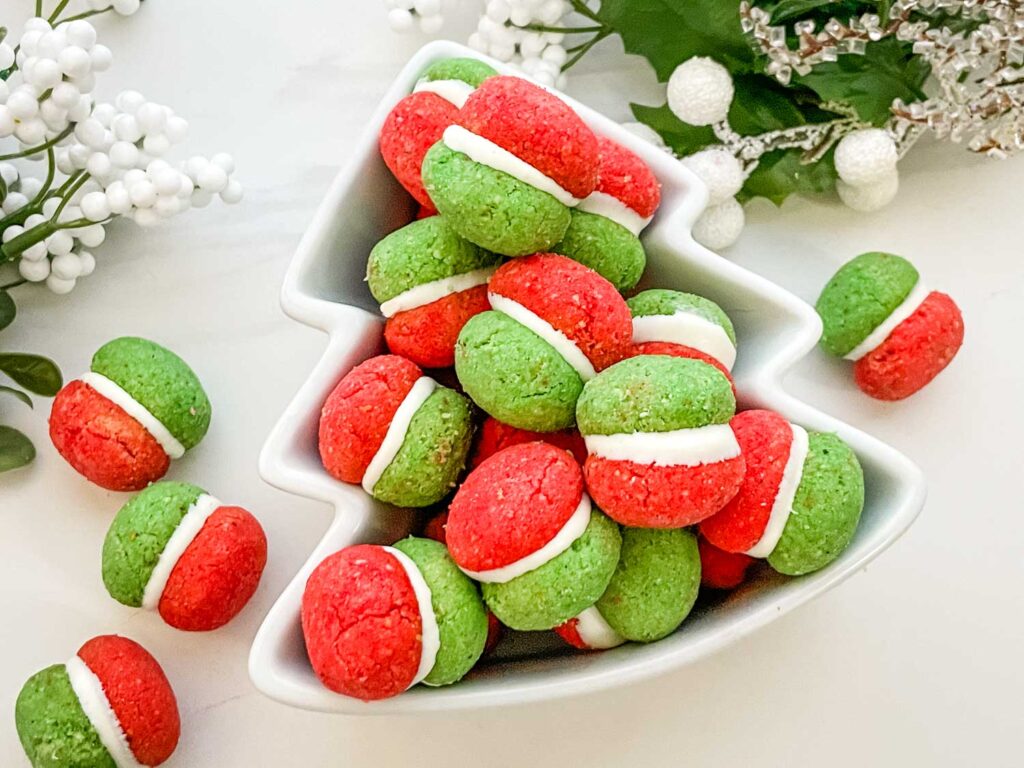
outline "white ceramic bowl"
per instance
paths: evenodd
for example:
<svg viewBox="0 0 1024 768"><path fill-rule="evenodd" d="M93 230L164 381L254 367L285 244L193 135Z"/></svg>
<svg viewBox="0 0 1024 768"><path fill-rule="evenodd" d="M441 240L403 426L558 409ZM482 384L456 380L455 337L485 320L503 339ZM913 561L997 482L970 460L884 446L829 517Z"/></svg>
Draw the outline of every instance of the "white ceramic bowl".
<svg viewBox="0 0 1024 768"><path fill-rule="evenodd" d="M412 202L385 168L377 149L378 130L392 106L410 91L421 72L437 58L478 55L454 43L433 42L421 49L402 71L372 116L348 166L338 175L300 245L284 281L281 304L288 316L328 334L327 350L273 430L260 456L260 473L267 482L287 491L333 504L336 517L322 540L270 611L254 640L248 665L256 688L275 699L302 708L356 714L439 711L502 705L568 696L636 681L694 661L763 626L849 577L891 544L910 526L924 504L925 486L920 470L896 450L786 394L781 385L786 371L816 345L822 327L814 309L781 288L700 246L690 236L692 224L706 204L706 188L676 160L581 104L565 98L594 130L630 147L650 165L663 185L662 206L643 237L649 259L643 285L681 289L707 296L722 305L736 324L740 352L734 373L743 406L771 408L808 429L836 432L854 448L864 468L867 491L864 513L854 541L838 560L819 572L799 578L785 578L761 569L752 581L712 604L703 600L674 635L650 645L631 644L596 654L574 654L550 633L517 634L459 684L443 688L418 687L396 698L369 704L330 692L319 683L308 662L300 627L300 603L307 576L326 555L358 542L390 543L409 532L417 517L373 502L360 488L333 480L322 467L316 446L320 407L335 384L351 367L381 350L383 322L364 281L366 258L379 238L412 219Z"/></svg>

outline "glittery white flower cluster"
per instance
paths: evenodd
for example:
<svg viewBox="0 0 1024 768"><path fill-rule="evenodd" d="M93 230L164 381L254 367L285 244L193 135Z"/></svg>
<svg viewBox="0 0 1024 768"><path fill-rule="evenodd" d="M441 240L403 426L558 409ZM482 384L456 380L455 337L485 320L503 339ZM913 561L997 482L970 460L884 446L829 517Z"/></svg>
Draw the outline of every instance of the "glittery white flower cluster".
<svg viewBox="0 0 1024 768"><path fill-rule="evenodd" d="M45 180L24 173L26 167L0 161L0 264L16 261L21 281L44 282L54 293L69 293L78 279L91 275L97 263L92 251L105 241L107 224L116 217L126 217L145 227L194 207L205 207L215 196L230 204L242 200L243 188L233 176L235 165L230 155L196 156L182 162L170 162L166 155L188 135L188 123L167 106L148 100L136 91L124 91L111 103L94 103L95 74L111 66L111 51L96 41L96 30L84 19L53 25L38 17L27 21L18 44L0 41L0 70L11 70L7 80L0 80L0 160L46 161ZM139 0L91 0L90 7L98 13L108 10L128 16L139 9ZM12 141L19 149L8 153L4 140Z"/></svg>
<svg viewBox="0 0 1024 768"><path fill-rule="evenodd" d="M440 31L444 23L444 13L457 5L458 0L385 0L385 5L388 11L388 23L394 31L403 33L412 31L417 28L425 34L434 34Z"/></svg>

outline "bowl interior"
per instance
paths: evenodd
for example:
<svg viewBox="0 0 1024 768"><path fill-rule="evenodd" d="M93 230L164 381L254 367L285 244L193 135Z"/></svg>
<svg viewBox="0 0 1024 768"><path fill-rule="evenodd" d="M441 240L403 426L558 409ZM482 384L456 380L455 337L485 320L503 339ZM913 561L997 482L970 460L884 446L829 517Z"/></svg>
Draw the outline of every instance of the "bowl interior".
<svg viewBox="0 0 1024 768"><path fill-rule="evenodd" d="M643 236L649 264L641 287L668 287L701 294L721 304L735 322L740 351L734 372L742 406L770 407L809 429L837 432L853 446L864 467L868 491L863 518L852 546L835 562L820 572L799 578L784 578L761 566L750 581L729 595L702 595L695 610L674 635L651 645L630 644L598 654L573 653L552 633L510 633L495 652L458 684L441 690L418 687L394 699L368 705L327 691L317 680L306 657L299 619L301 593L310 572L325 556L351 543L391 543L423 522L422 513L394 509L370 500L359 488L330 479L320 464L316 437L320 406L336 382L355 364L382 350L382 322L364 279L367 254L380 238L412 219L414 203L391 176L377 153L376 136L387 110L408 91L428 62L452 55L477 55L451 43L433 43L422 49L401 74L372 119L350 165L339 176L317 214L286 277L281 303L290 315L329 334L327 351L268 439L259 464L264 479L284 489L334 504L337 513L329 531L268 615L255 640L250 658L250 673L257 687L272 697L303 708L363 714L486 706L568 695L645 677L698 658L753 630L841 581L890 544L910 525L924 501L924 486L919 471L898 452L788 396L780 387L784 371L814 346L821 326L812 308L782 289L704 249L690 238L691 225L706 203L706 190L680 163L590 110L567 99L594 129L632 148L650 164L663 185L663 206Z"/></svg>

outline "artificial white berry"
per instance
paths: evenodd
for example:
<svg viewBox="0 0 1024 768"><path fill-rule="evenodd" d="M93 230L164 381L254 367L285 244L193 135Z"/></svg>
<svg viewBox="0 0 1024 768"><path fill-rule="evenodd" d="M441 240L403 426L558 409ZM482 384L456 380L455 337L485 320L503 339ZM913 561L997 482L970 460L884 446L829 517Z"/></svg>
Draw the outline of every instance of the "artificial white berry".
<svg viewBox="0 0 1024 768"><path fill-rule="evenodd" d="M35 117L38 111L38 101L25 86L21 86L10 94L6 103L7 108L15 119L21 121L28 120Z"/></svg>
<svg viewBox="0 0 1024 768"><path fill-rule="evenodd" d="M211 193L218 193L225 189L228 183L228 176L222 168L216 165L209 163L201 170L196 179L197 185L202 189Z"/></svg>
<svg viewBox="0 0 1024 768"><path fill-rule="evenodd" d="M126 169L134 168L138 162L139 156L139 151L135 144L125 141L117 141L111 147L109 151L110 162L115 166L119 168Z"/></svg>
<svg viewBox="0 0 1024 768"><path fill-rule="evenodd" d="M115 214L120 215L128 214L132 207L132 201L127 189L122 181L117 181L106 188L105 193L110 211Z"/></svg>
<svg viewBox="0 0 1024 768"><path fill-rule="evenodd" d="M89 22L82 20L76 20L64 25L66 36L69 44L76 46L88 51L96 44L97 36L96 30Z"/></svg>
<svg viewBox="0 0 1024 768"><path fill-rule="evenodd" d="M678 66L671 75L667 87L667 99L670 110L683 122L697 126L711 125L725 120L734 94L734 85L728 70L718 62L708 57L692 57Z"/></svg>
<svg viewBox="0 0 1024 768"><path fill-rule="evenodd" d="M51 260L51 274L59 279L68 280L74 280L81 275L81 263L78 255L70 252L58 256Z"/></svg>
<svg viewBox="0 0 1024 768"><path fill-rule="evenodd" d="M93 222L98 222L106 220L110 215L110 206L105 192L94 191L87 194L81 201L81 207L84 217Z"/></svg>
<svg viewBox="0 0 1024 768"><path fill-rule="evenodd" d="M157 168L151 175L148 170L146 175L151 178L159 195L164 196L176 196L181 188L181 184L182 174L167 166L166 168Z"/></svg>
<svg viewBox="0 0 1024 768"><path fill-rule="evenodd" d="M862 212L870 212L878 210L889 204L895 198L899 188L899 180L898 171L894 169L879 180L865 185L855 186L848 184L842 180L837 181L837 191L842 201L850 208Z"/></svg>
<svg viewBox="0 0 1024 768"><path fill-rule="evenodd" d="M60 52L57 62L62 72L70 77L83 77L91 71L92 63L90 53L78 46L69 46Z"/></svg>
<svg viewBox="0 0 1024 768"><path fill-rule="evenodd" d="M188 131L188 125L187 121L180 117L172 115L167 118L164 130L164 135L169 139L172 144L178 144L186 138Z"/></svg>
<svg viewBox="0 0 1024 768"><path fill-rule="evenodd" d="M93 103L92 97L86 94L82 94L77 103L68 109L68 121L77 123L86 119L89 115L92 109Z"/></svg>
<svg viewBox="0 0 1024 768"><path fill-rule="evenodd" d="M16 183L19 179L19 173L17 169L13 164L5 162L0 162L0 179L9 187Z"/></svg>
<svg viewBox="0 0 1024 768"><path fill-rule="evenodd" d="M151 208L135 208L132 213L132 218L139 226L146 227L154 226L160 222L160 216Z"/></svg>
<svg viewBox="0 0 1024 768"><path fill-rule="evenodd" d="M34 146L39 144L44 140L47 130L46 123L39 117L23 121L16 126L15 131L16 138L23 144L27 146Z"/></svg>
<svg viewBox="0 0 1024 768"><path fill-rule="evenodd" d="M410 31L413 27L415 19L412 13L408 10L398 8L394 8L388 12L387 20L389 25L393 31L401 33Z"/></svg>
<svg viewBox="0 0 1024 768"><path fill-rule="evenodd" d="M24 196L28 199L33 199L42 191L43 185L43 181L35 177L25 177L20 180L19 190L20 194Z"/></svg>
<svg viewBox="0 0 1024 768"><path fill-rule="evenodd" d="M706 247L713 250L723 249L732 245L739 238L745 223L745 215L742 207L734 197L724 202L707 208L697 220L692 230L693 238Z"/></svg>
<svg viewBox="0 0 1024 768"><path fill-rule="evenodd" d="M125 113L116 116L113 121L111 126L115 137L119 140L133 143L139 141L143 135L142 131L133 115Z"/></svg>
<svg viewBox="0 0 1024 768"><path fill-rule="evenodd" d="M140 0L113 0L112 5L115 12L121 15L132 15L138 11L140 7Z"/></svg>
<svg viewBox="0 0 1024 768"><path fill-rule="evenodd" d="M898 152L895 143L890 135L882 129L872 128L858 130L844 136L836 146L834 161L836 170L843 181L852 186L866 186L880 181L897 168Z"/></svg>
<svg viewBox="0 0 1024 768"><path fill-rule="evenodd" d="M75 230L75 237L84 246L93 248L98 247L105 241L105 230L103 226L99 224L92 225Z"/></svg>
<svg viewBox="0 0 1024 768"><path fill-rule="evenodd" d="M220 193L221 200L227 204L237 204L243 199L244 193L242 185L238 181L231 179L226 186Z"/></svg>
<svg viewBox="0 0 1024 768"><path fill-rule="evenodd" d="M89 118L77 123L74 133L76 139L83 145L91 149L99 150L103 149L106 139L106 130L102 124L94 118Z"/></svg>
<svg viewBox="0 0 1024 768"><path fill-rule="evenodd" d="M77 104L81 96L80 91L73 84L66 82L62 82L54 86L50 99L56 105L66 110L70 109Z"/></svg>
<svg viewBox="0 0 1024 768"><path fill-rule="evenodd" d="M60 53L65 47L67 43L66 33L62 30L52 30L42 34L36 46L36 54L40 57L44 57L51 60L56 60Z"/></svg>
<svg viewBox="0 0 1024 768"><path fill-rule="evenodd" d="M82 251L79 253L80 271L80 277L86 277L92 274L95 270L96 262L93 254L87 251Z"/></svg>
<svg viewBox="0 0 1024 768"><path fill-rule="evenodd" d="M100 179L104 179L111 175L113 171L113 165L111 157L107 153L101 152L95 152L89 158L86 164L86 169L93 178Z"/></svg>
<svg viewBox="0 0 1024 768"><path fill-rule="evenodd" d="M211 203L213 195L208 191L197 187L193 193L191 199L191 205L196 208L204 208Z"/></svg>
<svg viewBox="0 0 1024 768"><path fill-rule="evenodd" d="M113 60L113 55L110 49L104 45L98 44L93 47L90 52L92 70L95 72L102 72L108 70Z"/></svg>
<svg viewBox="0 0 1024 768"><path fill-rule="evenodd" d="M114 102L117 109L125 113L133 115L141 105L145 103L145 97L139 92L132 90L126 90L119 93L116 97Z"/></svg>
<svg viewBox="0 0 1024 768"><path fill-rule="evenodd" d="M166 124L167 117L163 108L157 104L152 102L148 102L141 105L136 112L135 118L139 126L144 133L148 135L162 132Z"/></svg>
<svg viewBox="0 0 1024 768"><path fill-rule="evenodd" d="M58 256L70 253L74 245L73 237L65 231L59 231L54 233L45 239L46 247L47 251L54 256Z"/></svg>
<svg viewBox="0 0 1024 768"><path fill-rule="evenodd" d="M15 62L15 53L13 48L6 43L0 43L0 69L6 69L12 66Z"/></svg>
<svg viewBox="0 0 1024 768"><path fill-rule="evenodd" d="M25 231L24 227L17 225L10 225L3 230L2 236L0 236L0 242L7 243Z"/></svg>
<svg viewBox="0 0 1024 768"><path fill-rule="evenodd" d="M157 197L156 187L147 179L144 178L129 186L128 191L133 206L140 209L149 208L155 204Z"/></svg>
<svg viewBox="0 0 1024 768"><path fill-rule="evenodd" d="M740 190L744 182L743 166L730 152L721 148L709 148L683 158L682 163L699 177L707 186L709 193L708 206L715 206L735 196Z"/></svg>
<svg viewBox="0 0 1024 768"><path fill-rule="evenodd" d="M46 279L47 288L52 292L59 295L63 295L69 293L75 286L77 280L71 279L63 279L51 273Z"/></svg>
<svg viewBox="0 0 1024 768"><path fill-rule="evenodd" d="M26 258L25 253L23 253L18 265L21 276L30 282L40 282L47 279L50 273L50 263L48 259L33 260ZM45 256L45 246L43 252Z"/></svg>
<svg viewBox="0 0 1024 768"><path fill-rule="evenodd" d="M164 134L149 134L143 140L143 150L150 155L159 157L167 153L171 147L171 142Z"/></svg>
<svg viewBox="0 0 1024 768"><path fill-rule="evenodd" d="M223 169L229 175L235 171L235 162L233 158L230 154L221 152L214 155L209 159L211 163Z"/></svg>
<svg viewBox="0 0 1024 768"><path fill-rule="evenodd" d="M27 195L17 192L9 192L0 207L5 214L11 214L25 207L29 201Z"/></svg>
<svg viewBox="0 0 1024 768"><path fill-rule="evenodd" d="M0 106L0 138L6 138L13 134L16 124L16 120L6 104Z"/></svg>

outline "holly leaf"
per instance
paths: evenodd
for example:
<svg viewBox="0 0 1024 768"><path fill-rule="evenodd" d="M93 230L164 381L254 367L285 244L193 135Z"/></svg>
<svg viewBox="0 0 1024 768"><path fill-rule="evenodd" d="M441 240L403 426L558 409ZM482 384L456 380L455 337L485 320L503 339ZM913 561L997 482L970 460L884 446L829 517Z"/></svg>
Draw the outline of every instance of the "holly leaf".
<svg viewBox="0 0 1024 768"><path fill-rule="evenodd" d="M684 123L670 110L667 104L658 107L635 104L631 104L631 109L636 119L654 129L677 155L682 156L688 155L717 142L714 132L710 126L699 127Z"/></svg>
<svg viewBox="0 0 1024 768"><path fill-rule="evenodd" d="M7 291L0 291L0 330L2 330L12 323L16 315L16 306L14 300Z"/></svg>
<svg viewBox="0 0 1024 768"><path fill-rule="evenodd" d="M795 77L794 81L811 89L824 101L840 101L849 104L862 120L881 126L891 115L890 108L893 101L898 98L911 102L924 99L923 85L930 73L930 66L919 56L914 56L910 46L891 38L868 44L864 56L850 55L840 56L837 61L817 65L809 74Z"/></svg>
<svg viewBox="0 0 1024 768"><path fill-rule="evenodd" d="M21 432L8 426L0 425L0 472L4 472L22 467L29 463L35 458L36 452L30 440Z"/></svg>
<svg viewBox="0 0 1024 768"><path fill-rule="evenodd" d="M831 152L813 164L803 164L802 159L802 150L777 150L763 155L758 165L748 178L738 197L742 203L756 197L765 197L778 206L791 194L815 195L833 190L837 177Z"/></svg>
<svg viewBox="0 0 1024 768"><path fill-rule="evenodd" d="M0 369L18 384L36 394L47 396L55 396L62 386L62 377L59 369L54 362L44 357L36 355L19 353L0 354Z"/></svg>
<svg viewBox="0 0 1024 768"><path fill-rule="evenodd" d="M24 392L15 388L3 385L0 385L0 393L6 393L14 396L31 408L34 407L31 398Z"/></svg>
<svg viewBox="0 0 1024 768"><path fill-rule="evenodd" d="M754 71L755 57L740 26L739 13L740 0L603 0L596 14L598 19L621 37L627 52L642 56L650 62L659 80L665 82L679 64L694 56L710 56L734 72Z"/></svg>

